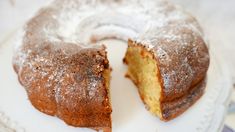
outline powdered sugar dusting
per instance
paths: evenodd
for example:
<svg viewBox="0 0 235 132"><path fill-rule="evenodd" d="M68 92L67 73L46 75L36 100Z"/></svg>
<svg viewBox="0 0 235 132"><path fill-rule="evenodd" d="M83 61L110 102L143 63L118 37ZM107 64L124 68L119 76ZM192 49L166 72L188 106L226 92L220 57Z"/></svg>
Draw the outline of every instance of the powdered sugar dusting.
<svg viewBox="0 0 235 132"><path fill-rule="evenodd" d="M52 18L58 22L58 26L55 28L51 28L49 29L45 27L43 30L49 40L54 41L64 41L70 43L80 43L89 44L92 40L96 39L98 40L111 37L116 38L122 39L126 41L128 37L139 42L145 42L151 40L151 38L155 38L155 35L166 35L163 33L156 34L156 31L160 28L166 26L169 22L177 20L183 21L190 17L182 11L178 9L174 9L175 7L167 2L159 0L160 1L146 1L142 0L136 1L134 0L130 2L124 1L112 2L114 3L106 2L102 2L98 0L94 0L91 4L87 4L90 2L84 2L77 0L70 0L68 1L63 1L63 6L53 7L57 9L56 13L52 15ZM174 34L168 35L168 39L174 39ZM155 47L149 43L147 44L150 50L152 48ZM109 30L103 30L102 26L109 27ZM195 26L189 24L185 24L194 28ZM106 36L111 33L113 35Z"/></svg>
<svg viewBox="0 0 235 132"><path fill-rule="evenodd" d="M98 90L102 81L97 74L91 71L93 65L101 65L96 63L105 61L104 55L95 55L86 58L81 62L77 62L81 57L80 53L89 52L86 49L94 50L94 54L104 50L103 46L96 44L91 44L103 39L110 38L115 38L125 40L131 39L138 44L145 46L148 50L153 52L155 56L159 61L160 71L164 83L166 96L176 93L181 93L187 89L205 74L208 67L209 57L203 41L203 35L198 24L193 17L187 14L177 7L164 0L154 0L150 1L142 0L75 0L58 0L41 10L36 17L27 24L25 33L20 36L19 43L16 47L17 51L14 57L13 62L16 70L21 78L20 80L31 94L36 91L30 90L33 86L38 91L46 89L45 97L46 101L56 106L57 103L64 104L59 107L65 107L67 105L77 106L75 103L70 103L69 99L76 99L80 101L88 96L91 101L95 97L100 98L95 101L101 102L106 100L97 92L103 92ZM85 74L83 67L79 70L79 66L88 64L93 61L84 62L87 58L91 58L96 62L87 66L88 68ZM90 80L84 81L81 76L87 76L88 73L96 76L91 76ZM96 66L93 70L99 73L105 68ZM78 88L77 82L86 86L89 91L85 89ZM79 73L75 79L74 70ZM45 84L45 88L40 85L41 83ZM77 99L78 93L80 95Z"/></svg>

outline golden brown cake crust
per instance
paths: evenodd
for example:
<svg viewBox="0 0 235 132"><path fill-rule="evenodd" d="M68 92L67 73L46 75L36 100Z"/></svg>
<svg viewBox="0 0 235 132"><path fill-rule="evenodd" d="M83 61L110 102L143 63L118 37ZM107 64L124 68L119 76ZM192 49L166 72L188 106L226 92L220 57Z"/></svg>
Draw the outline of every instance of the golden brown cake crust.
<svg viewBox="0 0 235 132"><path fill-rule="evenodd" d="M181 96L191 89L205 78L209 65L209 52L203 39L200 35L198 35L191 30L187 28L183 27L177 27L180 29L171 31L168 26L165 32L172 32L181 36L179 40L170 41L164 38L157 40L156 45L152 50L152 51L156 57L157 62L161 75L160 79L162 79L163 87L161 100L163 101L172 100ZM174 27L177 26L173 24L172 26Z"/></svg>
<svg viewBox="0 0 235 132"><path fill-rule="evenodd" d="M111 114L112 110L109 103L108 90L105 86L105 80L102 74L105 69L109 71L109 67L107 59L106 52L94 49L88 49L80 52L71 56L66 56L64 53L65 50L59 49L55 51L51 49L50 45L43 48L43 54L39 53L37 49L32 48L30 53L26 59L27 63L25 63L19 70L15 64L14 66L19 76L19 80L26 89L30 100L33 105L39 110L47 114L51 115L55 115L64 120L68 124L75 126L82 127L107 127L111 128ZM76 48L75 46L70 48ZM41 61L45 62L47 63L42 63ZM27 46L27 51L29 48Z"/></svg>
<svg viewBox="0 0 235 132"><path fill-rule="evenodd" d="M50 42L42 32L45 26L52 26L49 28L56 28L57 22L50 16L56 12L56 10L52 8L44 8L35 17L30 20L26 26L22 44L13 58L13 65L16 72L17 72L19 81L25 88L32 105L40 111L50 115L57 116L63 120L68 124L79 127L100 128L111 131L111 113L112 111L108 92L109 90L105 85L106 81L103 75L105 70L110 70L105 47L96 45L85 47L81 46L83 45L64 42Z"/></svg>
<svg viewBox="0 0 235 132"><path fill-rule="evenodd" d="M161 104L162 116L162 120L167 121L168 121L178 116L188 109L191 106L203 95L205 87L206 87L206 80L203 80L200 82L186 93L186 94L179 98L172 100L173 101L163 102Z"/></svg>

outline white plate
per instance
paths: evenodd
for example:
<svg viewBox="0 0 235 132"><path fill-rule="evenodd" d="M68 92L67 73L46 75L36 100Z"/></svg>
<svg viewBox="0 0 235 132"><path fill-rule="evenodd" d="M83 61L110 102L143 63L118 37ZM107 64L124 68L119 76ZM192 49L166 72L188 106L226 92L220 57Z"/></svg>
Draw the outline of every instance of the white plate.
<svg viewBox="0 0 235 132"><path fill-rule="evenodd" d="M212 53L216 51L211 51L211 61L209 70L207 87L205 93L200 100L183 114L177 118L169 122L161 122L158 118L151 115L145 108L139 97L136 87L133 84L129 79L123 78L127 68L122 62L122 59L126 50L126 44L120 41L114 40L106 40L110 62L113 69L111 84L111 94L113 110L112 116L113 120L113 132L128 132L132 131L137 132L171 132L175 131L186 132L211 132L220 131L223 121L231 86L230 85L230 77L224 64L219 58ZM11 61L13 53L13 40L9 40L9 41L0 46L0 132L7 131L7 126L18 131L22 130L28 132L82 132L93 131L88 129L75 128L67 125L60 119L46 115L36 110L30 103L23 87L19 83L12 67ZM10 117L7 120L6 117ZM19 129L19 125L22 129Z"/></svg>

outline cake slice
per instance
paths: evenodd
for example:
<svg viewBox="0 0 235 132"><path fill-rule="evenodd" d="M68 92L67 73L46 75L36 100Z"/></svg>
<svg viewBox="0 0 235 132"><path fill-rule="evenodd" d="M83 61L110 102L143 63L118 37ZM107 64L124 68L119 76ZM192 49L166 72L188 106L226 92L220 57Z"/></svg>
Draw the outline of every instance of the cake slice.
<svg viewBox="0 0 235 132"><path fill-rule="evenodd" d="M146 45L130 40L128 42L128 46L124 61L128 66L128 70L125 76L132 80L137 87L141 98L149 111L154 115L158 116L161 120L168 121L176 117L182 113L187 109L200 98L203 93L205 86L205 73L196 77L197 74L192 74L185 70L188 68L184 68L184 64L181 64L180 57L172 55L172 53L167 54L167 49L163 51L165 51L165 55L162 55L161 50L155 50L160 48L161 44L155 46L155 48L149 49ZM204 71L208 68L208 63L201 63L201 65L204 65L203 69L198 69L196 64L191 66L193 71L200 70ZM164 56L171 57L174 62L170 63L170 65L167 65L167 59L163 59ZM200 80L194 84L193 83L196 79ZM185 55L185 57L189 57L191 55ZM186 81L190 82L192 83L183 83ZM197 60L198 59L192 60L190 62Z"/></svg>

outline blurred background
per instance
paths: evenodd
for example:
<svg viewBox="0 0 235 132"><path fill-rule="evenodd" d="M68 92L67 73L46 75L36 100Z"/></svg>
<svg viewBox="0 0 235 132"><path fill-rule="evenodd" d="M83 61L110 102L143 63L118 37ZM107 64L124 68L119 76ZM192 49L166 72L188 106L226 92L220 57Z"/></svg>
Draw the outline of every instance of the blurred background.
<svg viewBox="0 0 235 132"><path fill-rule="evenodd" d="M201 25L209 41L209 48L216 49L215 53L222 59L226 66L227 64L234 84L235 80L235 20L235 0L174 0L169 0L181 6L186 10L195 16ZM0 46L10 38L30 17L42 6L48 3L48 0L0 0ZM227 115L225 119L225 126L223 130L225 132L233 132L235 129L235 88L233 88L233 92L231 98L230 106L229 106Z"/></svg>

